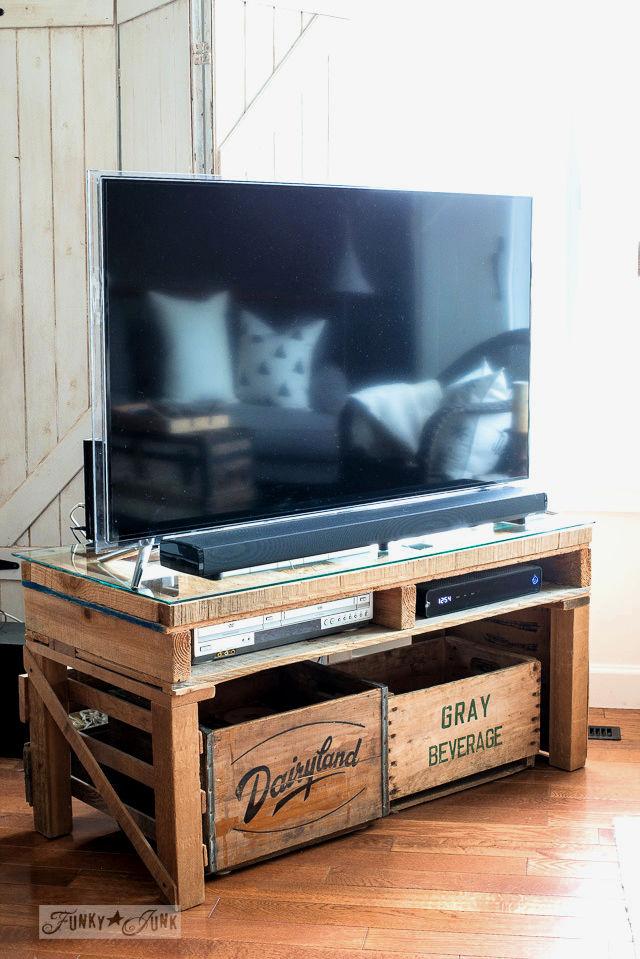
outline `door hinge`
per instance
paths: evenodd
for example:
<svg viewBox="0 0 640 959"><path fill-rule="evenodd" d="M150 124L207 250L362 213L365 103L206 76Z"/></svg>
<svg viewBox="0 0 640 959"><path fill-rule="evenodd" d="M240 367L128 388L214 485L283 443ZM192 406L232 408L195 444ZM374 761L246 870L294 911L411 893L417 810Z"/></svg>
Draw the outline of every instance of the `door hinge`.
<svg viewBox="0 0 640 959"><path fill-rule="evenodd" d="M207 42L197 42L192 45L192 56L194 65L205 65L211 63L211 45Z"/></svg>

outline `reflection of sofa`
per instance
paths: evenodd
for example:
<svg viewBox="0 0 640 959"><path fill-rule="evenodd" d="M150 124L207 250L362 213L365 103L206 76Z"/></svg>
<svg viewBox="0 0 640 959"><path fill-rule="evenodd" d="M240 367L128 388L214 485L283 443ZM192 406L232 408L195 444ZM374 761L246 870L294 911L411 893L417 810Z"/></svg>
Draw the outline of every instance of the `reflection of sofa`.
<svg viewBox="0 0 640 959"><path fill-rule="evenodd" d="M354 487L377 482L406 488L414 484L418 488L435 488L494 478L499 473L515 475L523 472L522 451L518 448L518 457L512 456L512 383L529 380L529 331L524 329L504 332L474 347L441 372L439 379L423 385L438 384L441 397L436 408L428 411L418 441L412 449L398 430L389 429L382 416L376 417L367 410L359 397L351 398L344 410L341 423L345 481ZM363 435L368 435L371 453L365 449L361 440ZM391 391L398 387L389 386L390 404L398 402Z"/></svg>
<svg viewBox="0 0 640 959"><path fill-rule="evenodd" d="M263 405L257 403L239 402L228 407L231 423L248 431L252 438L256 482L287 484L323 484L335 482L338 478L340 450L339 419L342 397L338 395L339 407L329 395L322 397L322 384L337 372L320 366L312 373L312 395L310 408L302 409Z"/></svg>
<svg viewBox="0 0 640 959"><path fill-rule="evenodd" d="M310 346L305 357L309 359L303 400L296 406L296 396L289 399L252 397L252 385L241 382L245 372L254 373L256 364L246 349L261 338L280 348L290 338L292 349L295 326L279 334L258 317L231 309L225 293L200 301L183 300L162 294L151 294L147 297L120 297L110 324L110 350L119 360L111 365L111 395L113 405L145 401L171 406L187 415L217 407L228 414L230 430L238 430L250 438L254 482L292 485L336 483L340 472L339 415L347 395L346 376L328 359L330 324L314 321L322 334L317 346ZM304 331L313 325L302 320L296 329ZM243 317L248 317L243 340ZM198 437L198 444L206 443L206 438Z"/></svg>

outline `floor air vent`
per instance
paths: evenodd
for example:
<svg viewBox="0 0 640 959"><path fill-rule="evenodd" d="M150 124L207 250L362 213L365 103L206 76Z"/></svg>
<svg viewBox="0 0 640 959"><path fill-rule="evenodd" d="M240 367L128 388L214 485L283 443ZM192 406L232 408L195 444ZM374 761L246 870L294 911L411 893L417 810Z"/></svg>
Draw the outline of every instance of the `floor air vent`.
<svg viewBox="0 0 640 959"><path fill-rule="evenodd" d="M621 741L621 731L620 727L614 726L605 726L589 725L588 739L595 740Z"/></svg>

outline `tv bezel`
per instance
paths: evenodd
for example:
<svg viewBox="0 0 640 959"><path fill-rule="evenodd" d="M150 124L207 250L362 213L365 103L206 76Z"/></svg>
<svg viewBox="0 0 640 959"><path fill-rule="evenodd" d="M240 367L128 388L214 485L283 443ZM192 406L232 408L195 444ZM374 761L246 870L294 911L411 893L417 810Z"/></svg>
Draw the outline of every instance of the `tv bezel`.
<svg viewBox="0 0 640 959"><path fill-rule="evenodd" d="M92 435L90 448L85 451L85 497L87 533L90 546L97 553L128 547L132 549L143 542L204 536L212 546L212 552L227 549L231 552L241 544L278 542L273 561L282 557L283 543L288 537L291 542L291 559L317 553L317 541L322 540L322 552L330 552L331 530L335 530L335 550L343 549L451 528L520 518L525 513L546 509L546 495L527 491L531 473L530 401L528 412L527 447L528 475L501 481L409 495L366 503L311 510L280 517L262 518L186 529L180 528L138 536L111 538L108 532L109 503L108 464L104 451L108 438L106 385L104 236L103 229L103 181L110 179L204 182L226 184L247 184L359 190L437 193L454 192L470 196L504 196L469 191L429 191L414 187L272 181L236 180L214 175L87 170L87 250L88 254L89 358ZM293 543L308 540L308 550L302 553ZM529 303L529 330L531 326L531 270L530 266ZM533 199L525 194L503 194L510 198ZM263 563L269 561L263 548L259 551Z"/></svg>

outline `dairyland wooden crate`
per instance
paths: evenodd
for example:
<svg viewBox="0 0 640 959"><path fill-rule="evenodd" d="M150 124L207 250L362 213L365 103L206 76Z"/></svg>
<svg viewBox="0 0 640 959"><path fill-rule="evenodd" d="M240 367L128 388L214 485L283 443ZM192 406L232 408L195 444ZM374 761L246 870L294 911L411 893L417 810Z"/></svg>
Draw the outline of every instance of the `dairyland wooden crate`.
<svg viewBox="0 0 640 959"><path fill-rule="evenodd" d="M443 635L346 663L339 667L349 674L388 686L388 756L389 794L392 809L427 800L509 774L532 764L540 744L540 664L538 660L449 635Z"/></svg>
<svg viewBox="0 0 640 959"><path fill-rule="evenodd" d="M215 698L200 704L200 726L204 741L201 778L206 794L206 810L203 820L203 838L208 851L208 873L216 873L269 857L350 830L386 814L388 810L386 755L386 688L309 661L255 674L217 686Z"/></svg>

